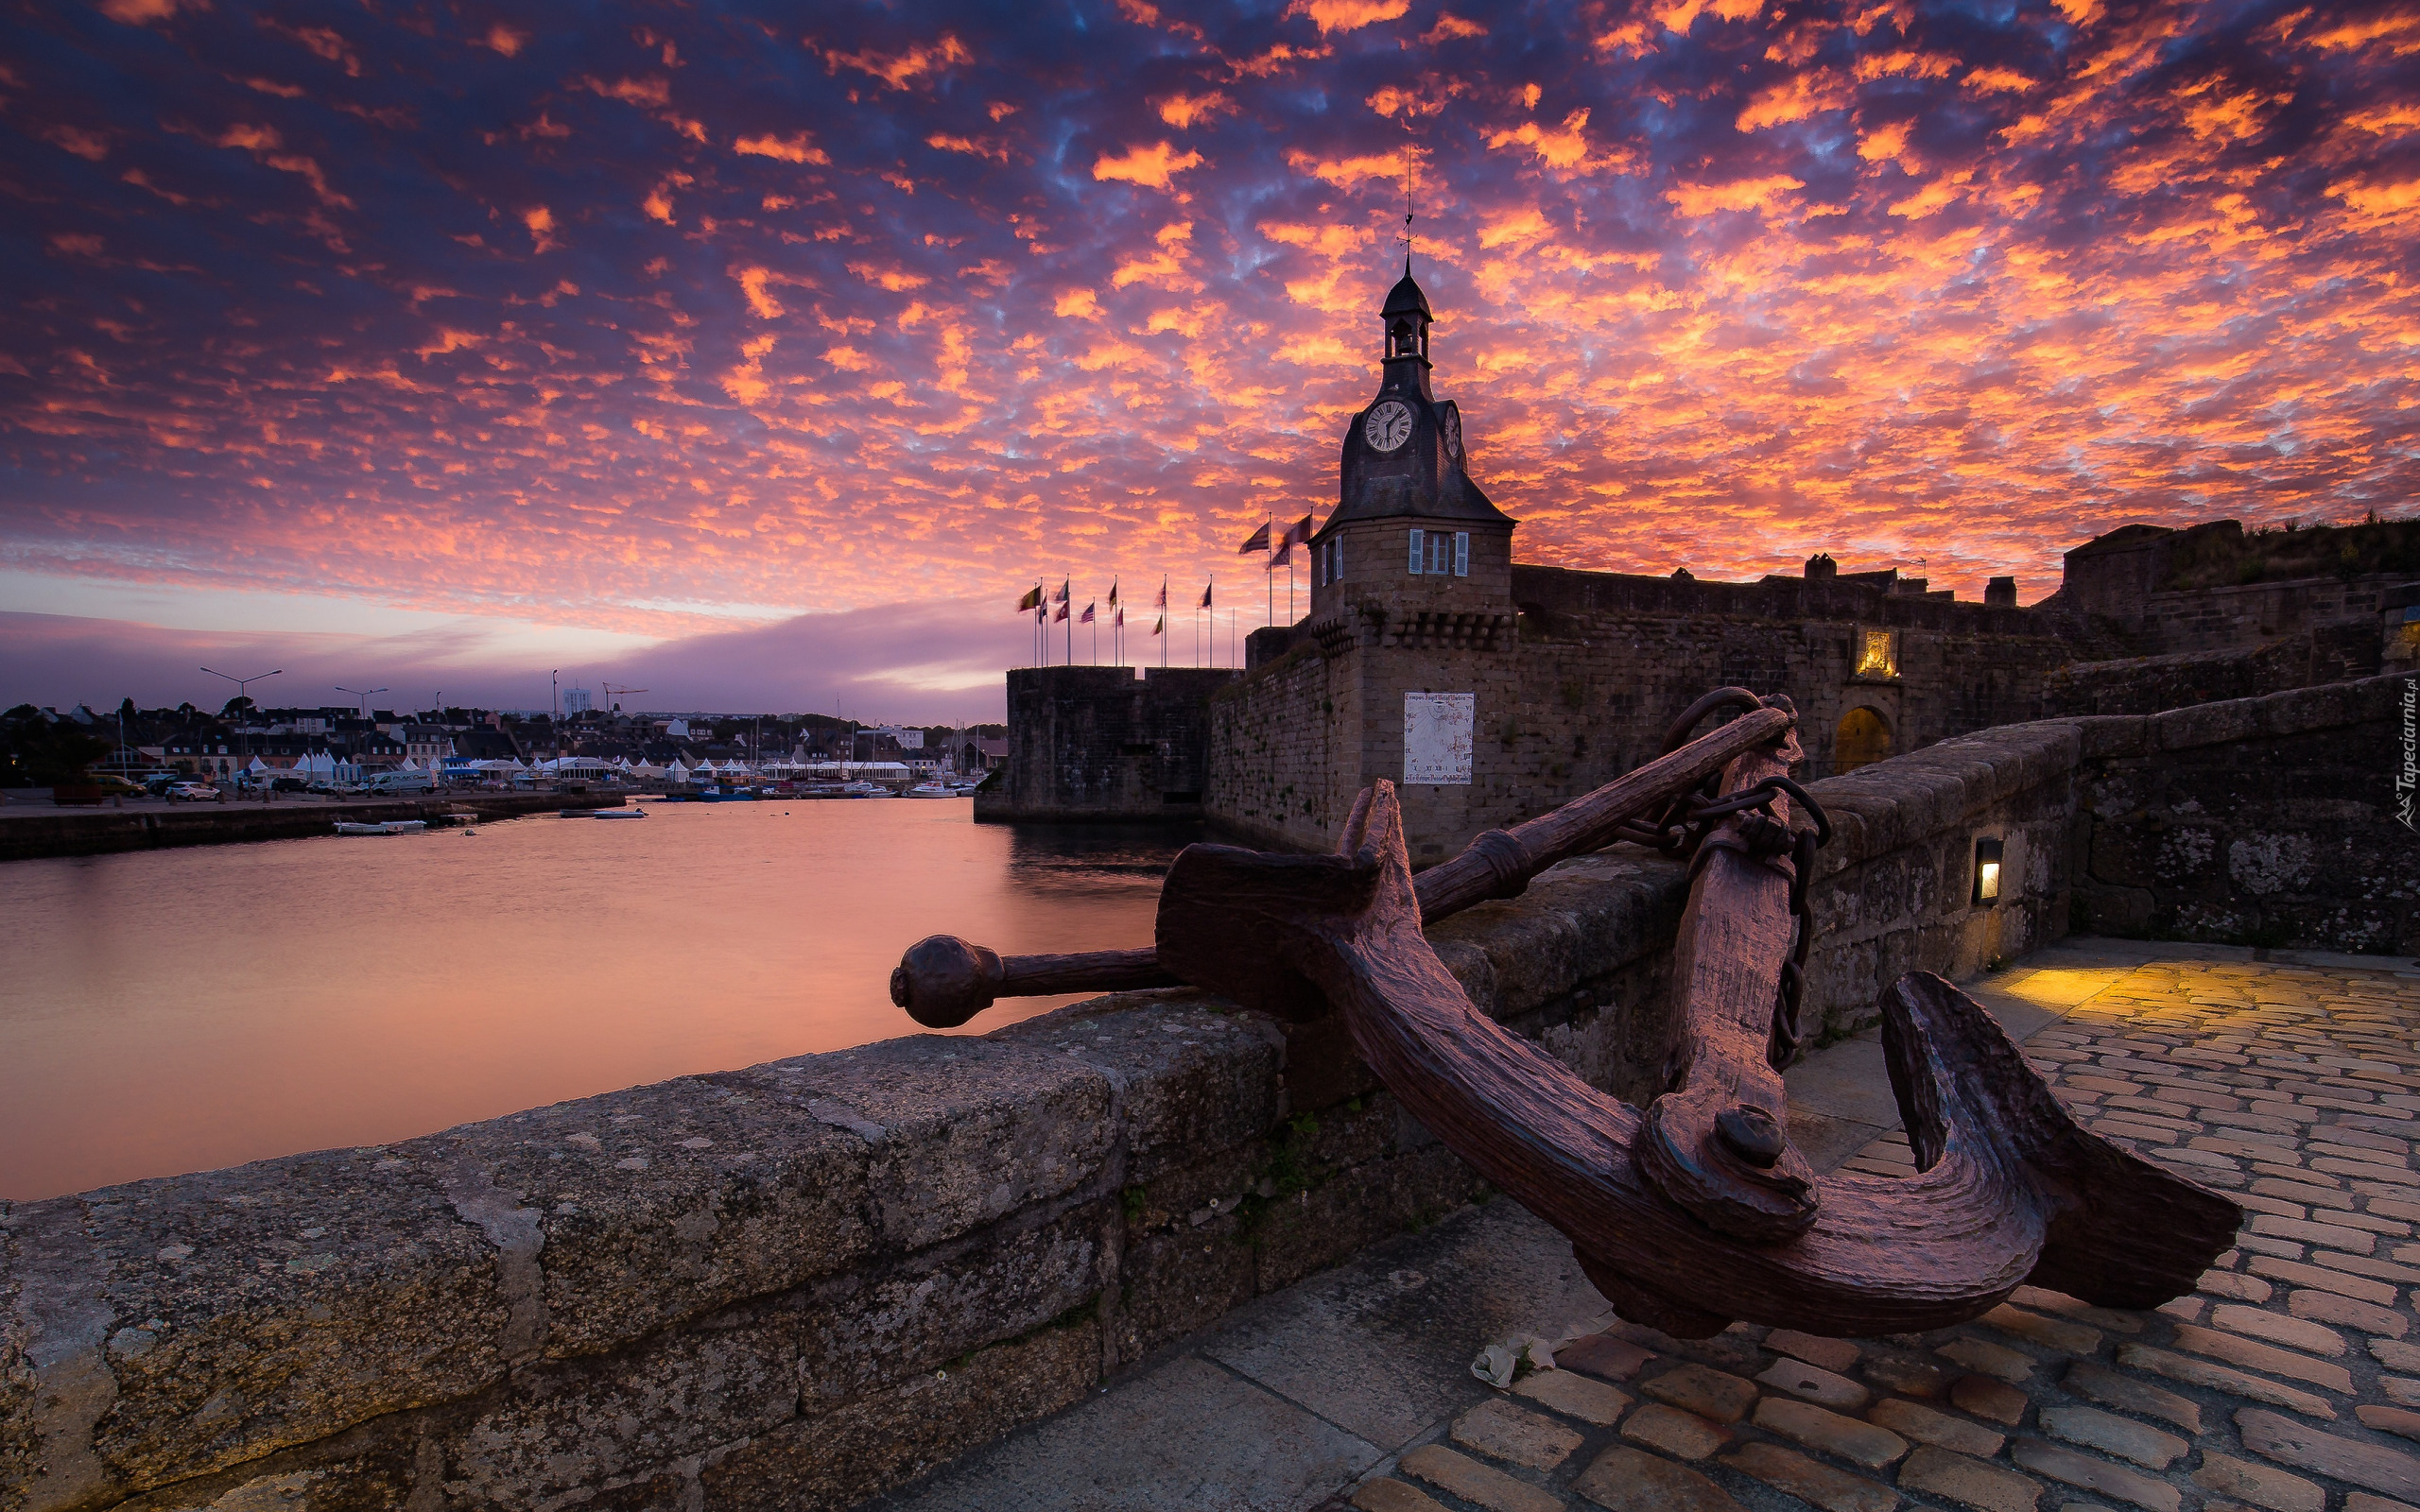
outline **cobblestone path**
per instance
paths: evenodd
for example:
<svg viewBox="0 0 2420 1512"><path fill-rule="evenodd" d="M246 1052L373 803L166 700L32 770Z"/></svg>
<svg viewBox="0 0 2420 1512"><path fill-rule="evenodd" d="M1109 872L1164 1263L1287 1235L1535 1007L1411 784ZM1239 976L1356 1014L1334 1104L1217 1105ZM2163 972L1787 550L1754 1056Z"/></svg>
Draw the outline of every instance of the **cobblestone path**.
<svg viewBox="0 0 2420 1512"><path fill-rule="evenodd" d="M1551 1512L1599 1507L1617 1512L1893 1512L1900 1507L2038 1512L2407 1512L2420 1504L2420 1342L2411 1326L2420 1280L2420 1174L2411 1158L2420 1117L2420 971L2167 958L2100 973L2078 1004L2026 1042L2027 1053L2083 1121L2241 1202L2247 1228L2192 1294L2152 1313L2112 1312L2030 1288L1975 1324L1852 1343L1744 1326L1693 1344L1622 1322L1562 1351L1564 1368L1532 1375L1465 1412L1334 1503L1377 1512ZM1848 1163L1885 1175L1912 1169L1903 1138L1873 1141Z"/></svg>

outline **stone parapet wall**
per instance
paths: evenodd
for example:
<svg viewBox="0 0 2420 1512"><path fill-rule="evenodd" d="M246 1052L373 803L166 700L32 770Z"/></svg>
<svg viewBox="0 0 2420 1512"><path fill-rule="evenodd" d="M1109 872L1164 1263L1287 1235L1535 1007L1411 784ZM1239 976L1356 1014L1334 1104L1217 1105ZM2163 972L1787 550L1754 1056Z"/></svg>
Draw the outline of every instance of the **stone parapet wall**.
<svg viewBox="0 0 2420 1512"><path fill-rule="evenodd" d="M0 1208L0 1509L258 1507L441 1509L560 1503L606 1508L844 1507L1079 1398L1149 1351L1379 1239L1485 1195L1481 1183L1374 1084L1334 1020L1281 1027L1189 990L1104 997L977 1039L923 1036L582 1099L377 1148L326 1152ZM1882 984L1908 969L1959 975L2056 936L2152 810L2118 804L2112 784L2163 781L2172 811L2226 770L2321 771L2327 752L2384 783L2364 745L2393 708L2396 679L2157 715L1988 730L1813 787L1837 826L1813 893L1822 934L1810 969L1811 1029L1863 1023ZM1432 931L1438 953L1477 1004L1608 1091L1642 1103L1659 1088L1671 1031L1668 958L1686 884L1679 864L1624 846L1573 861ZM2003 840L2009 885L1995 909L1969 902L1974 838ZM2218 870L2267 904L2260 869ZM2351 893L2341 865L2296 885Z"/></svg>
<svg viewBox="0 0 2420 1512"><path fill-rule="evenodd" d="M2348 619L2365 622L2369 638L2376 640L2376 622L2383 593L2411 581L2408 575L2367 574L2347 577L2324 577L2152 593L2131 607L2125 625L2140 650L2149 654L2253 647L2272 640Z"/></svg>
<svg viewBox="0 0 2420 1512"><path fill-rule="evenodd" d="M2073 663L2051 671L2043 681L2047 713L2053 717L2153 713L2201 703L2248 697L2377 675L2383 668L2384 637L2373 619L2335 620L2256 645Z"/></svg>
<svg viewBox="0 0 2420 1512"><path fill-rule="evenodd" d="M2084 738L2077 824L2078 927L2100 934L2369 953L2420 954L2420 835L2397 817L2395 776L2406 759L2406 708L2417 686L2411 675L2392 675L2249 699L2199 705L2142 718L2093 718L2076 722Z"/></svg>

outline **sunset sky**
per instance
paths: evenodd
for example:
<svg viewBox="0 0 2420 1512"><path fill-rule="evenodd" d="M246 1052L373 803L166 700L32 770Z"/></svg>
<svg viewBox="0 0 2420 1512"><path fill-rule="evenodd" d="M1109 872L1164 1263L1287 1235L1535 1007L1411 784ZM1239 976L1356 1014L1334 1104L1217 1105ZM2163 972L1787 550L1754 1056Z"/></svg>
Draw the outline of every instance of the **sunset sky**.
<svg viewBox="0 0 2420 1512"><path fill-rule="evenodd" d="M270 702L341 702L320 684L388 685L393 697L543 706L548 672L647 686L643 706L841 710L867 718L997 718L1000 669L1028 654L1013 599L1038 577L1192 600L1207 574L1257 624L1263 578L1234 548L1260 521L1328 509L1344 418L1365 402L1407 208L1438 325L1436 384L1467 416L1475 474L1513 517L1521 560L1750 578L1828 549L1847 570L1895 565L1970 596L2009 572L2028 603L2054 589L2061 551L2117 524L2411 514L2420 411L2420 6L1733 0L1504 7L1387 0L1209 4L547 6L62 0L10 8L0 55L7 306L0 318L0 702L223 700L196 664L286 667Z"/></svg>

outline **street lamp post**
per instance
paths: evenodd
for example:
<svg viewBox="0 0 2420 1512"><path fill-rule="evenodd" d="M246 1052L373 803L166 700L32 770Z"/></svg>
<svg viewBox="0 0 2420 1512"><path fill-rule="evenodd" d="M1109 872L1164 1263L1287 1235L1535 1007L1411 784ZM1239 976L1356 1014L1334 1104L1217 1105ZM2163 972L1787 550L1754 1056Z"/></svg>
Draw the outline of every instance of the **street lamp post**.
<svg viewBox="0 0 2420 1512"><path fill-rule="evenodd" d="M283 674L282 669L240 679L205 667L198 668L208 675L216 676L234 683L238 688L238 697L249 703L248 686L251 681L261 680ZM264 783L264 802L268 801L268 786ZM239 747L248 747L248 741L240 741ZM239 755L248 754L248 749L239 749Z"/></svg>

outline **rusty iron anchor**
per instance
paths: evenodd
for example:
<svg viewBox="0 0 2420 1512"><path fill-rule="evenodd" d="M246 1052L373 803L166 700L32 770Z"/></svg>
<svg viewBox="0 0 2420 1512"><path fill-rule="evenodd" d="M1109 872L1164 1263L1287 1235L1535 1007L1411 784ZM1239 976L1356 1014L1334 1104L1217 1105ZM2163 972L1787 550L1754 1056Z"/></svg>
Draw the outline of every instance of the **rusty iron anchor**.
<svg viewBox="0 0 2420 1512"><path fill-rule="evenodd" d="M1850 1337L1928 1329L1978 1316L2027 1281L2107 1306L2146 1308L2188 1291L2241 1224L2237 1205L2076 1125L1986 1010L1940 976L1911 972L1882 995L1885 1060L1919 1171L1908 1179L1814 1171L1789 1141L1772 1023L1811 852L1802 842L1789 864L1789 792L1770 785L1797 754L1791 717L1767 708L1714 731L1737 731L1701 843L1674 958L1675 1015L1667 1090L1643 1111L1596 1090L1534 1044L1478 1013L1429 947L1422 929L1426 898L1410 874L1394 788L1383 780L1360 795L1337 854L1305 857L1196 844L1178 856L1162 889L1152 970L1289 1020L1340 1011L1357 1051L1407 1108L1483 1176L1567 1236L1588 1277L1623 1315L1682 1336L1705 1336L1738 1319ZM1599 804L1590 823L1632 824Z"/></svg>

